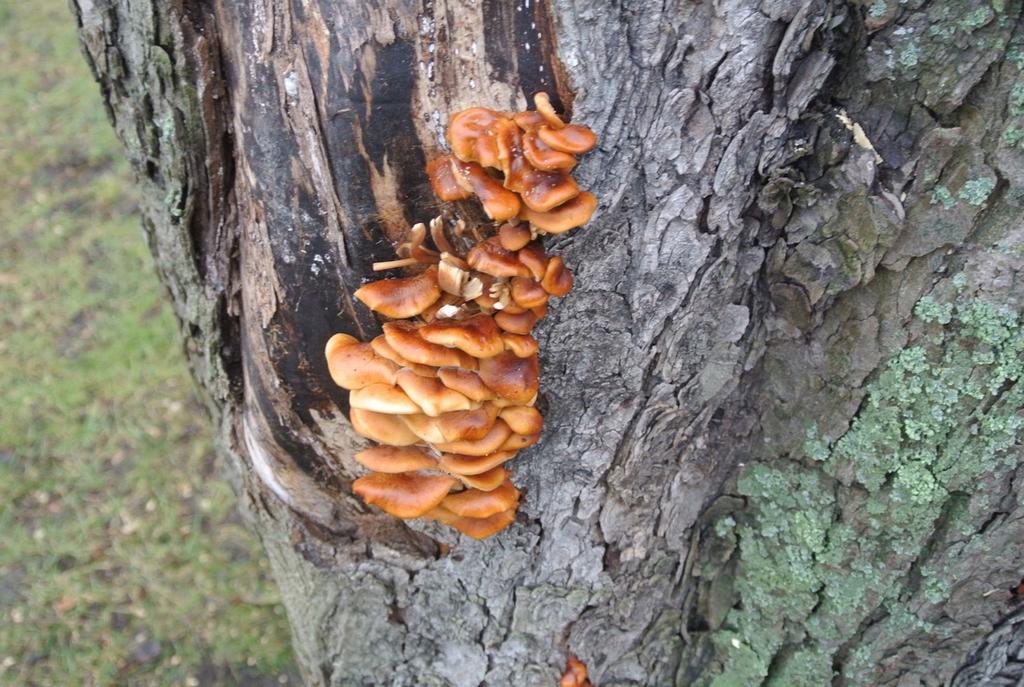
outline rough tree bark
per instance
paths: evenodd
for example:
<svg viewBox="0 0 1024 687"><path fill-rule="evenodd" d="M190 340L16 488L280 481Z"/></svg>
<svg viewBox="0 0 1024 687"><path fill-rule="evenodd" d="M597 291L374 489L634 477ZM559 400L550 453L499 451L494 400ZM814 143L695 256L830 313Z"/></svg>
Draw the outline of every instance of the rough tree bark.
<svg viewBox="0 0 1024 687"><path fill-rule="evenodd" d="M1020 0L685 0L621 2L450 0L74 0L82 41L112 119L138 174L144 227L245 510L268 551L293 627L297 659L310 685L554 685L569 650L586 661L596 685L907 685L1011 683L1022 674L1020 615L1012 616L1024 558L1020 479L1021 204L1024 199L1024 36ZM369 338L380 325L350 297L409 224L437 213L422 167L440 148L446 115L473 104L517 110L542 88L601 136L576 177L602 200L597 217L584 229L550 242L576 273L576 289L539 326L546 436L513 464L525 498L517 523L494 539L476 543L429 526L406 526L363 506L348 493L359 441L347 428L343 394L329 383L321 349L333 331Z"/></svg>

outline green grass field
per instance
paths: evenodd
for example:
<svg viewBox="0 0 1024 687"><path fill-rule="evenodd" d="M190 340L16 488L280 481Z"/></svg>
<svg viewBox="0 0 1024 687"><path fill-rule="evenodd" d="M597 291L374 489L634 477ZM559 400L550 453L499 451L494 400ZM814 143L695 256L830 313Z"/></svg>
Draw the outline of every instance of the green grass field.
<svg viewBox="0 0 1024 687"><path fill-rule="evenodd" d="M0 1L0 198L0 501L0 685L227 685L296 684L287 625L260 549L234 513L234 497L216 473L207 425L186 370L172 314L153 270L134 208L130 174L76 42L73 19L63 0Z"/></svg>

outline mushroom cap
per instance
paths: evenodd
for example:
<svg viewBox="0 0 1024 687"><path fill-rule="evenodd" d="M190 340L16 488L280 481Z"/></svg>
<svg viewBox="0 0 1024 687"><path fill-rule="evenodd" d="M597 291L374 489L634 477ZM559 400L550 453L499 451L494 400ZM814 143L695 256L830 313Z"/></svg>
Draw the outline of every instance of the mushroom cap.
<svg viewBox="0 0 1024 687"><path fill-rule="evenodd" d="M518 261L527 268L530 276L537 280L542 279L545 273L549 259L540 241L534 240L529 243L517 252Z"/></svg>
<svg viewBox="0 0 1024 687"><path fill-rule="evenodd" d="M546 120L543 115L536 111L526 111L515 113L512 118L516 125L525 132L533 131L548 125Z"/></svg>
<svg viewBox="0 0 1024 687"><path fill-rule="evenodd" d="M439 506L430 511L426 516L450 526L469 536L479 540L490 537L509 526L515 519L516 507L485 518L470 518L458 516Z"/></svg>
<svg viewBox="0 0 1024 687"><path fill-rule="evenodd" d="M500 245L506 250L512 252L518 251L526 245L532 240L533 236L528 224L524 223L506 223L501 226L498 233Z"/></svg>
<svg viewBox="0 0 1024 687"><path fill-rule="evenodd" d="M437 450L446 453L454 453L468 455L484 456L496 451L513 435L505 422L499 419L494 422L491 428L485 436L476 440L461 440L446 442L431 442ZM406 418L416 416L400 416Z"/></svg>
<svg viewBox="0 0 1024 687"><path fill-rule="evenodd" d="M476 360L471 356L461 351L428 342L421 337L417 326L406 322L388 322L383 325L384 337L392 349L400 356L412 362L434 367L447 366L454 366L472 369L476 367Z"/></svg>
<svg viewBox="0 0 1024 687"><path fill-rule="evenodd" d="M510 477L510 473L504 467L498 466L477 475L456 475L457 478L464 483L467 487L487 492L498 488L506 479Z"/></svg>
<svg viewBox="0 0 1024 687"><path fill-rule="evenodd" d="M501 450L512 450L517 451L532 446L538 442L541 436L539 432L529 435L513 434L501 445Z"/></svg>
<svg viewBox="0 0 1024 687"><path fill-rule="evenodd" d="M508 333L502 335L506 350L512 351L518 358L525 358L536 354L539 348L538 343L532 335L524 335Z"/></svg>
<svg viewBox="0 0 1024 687"><path fill-rule="evenodd" d="M409 318L418 315L440 298L441 290L438 284L437 268L433 265L418 275L408 277L384 279L369 283L356 290L354 295L371 309L391 318Z"/></svg>
<svg viewBox="0 0 1024 687"><path fill-rule="evenodd" d="M546 92L539 92L534 95L534 102L537 113L543 117L547 126L554 129L559 129L565 126L561 118L555 113L549 97Z"/></svg>
<svg viewBox="0 0 1024 687"><path fill-rule="evenodd" d="M517 254L503 248L498 237L492 237L473 246L467 254L467 262L474 269L494 277L500 277L530 276L530 272L519 260Z"/></svg>
<svg viewBox="0 0 1024 687"><path fill-rule="evenodd" d="M585 665L578 659L574 656L569 654L566 668L559 682L559 687L591 687L591 683L587 679L587 671Z"/></svg>
<svg viewBox="0 0 1024 687"><path fill-rule="evenodd" d="M524 308L531 308L536 307L546 302L548 297L548 293L541 284L531 278L521 277L516 277L511 280L511 295L516 304Z"/></svg>
<svg viewBox="0 0 1024 687"><path fill-rule="evenodd" d="M535 407L529 406L511 406L501 409L499 417L507 423L512 431L519 435L532 435L540 432L543 426L543 418L541 414Z"/></svg>
<svg viewBox="0 0 1024 687"><path fill-rule="evenodd" d="M531 131L524 134L522 138L523 153L527 161L535 168L547 171L568 170L576 165L576 158L570 153L555 149L546 144L539 136L540 132ZM551 131L545 128L542 132Z"/></svg>
<svg viewBox="0 0 1024 687"><path fill-rule="evenodd" d="M486 167L500 167L496 136L502 122L509 121L504 114L482 107L473 107L459 112L451 116L447 128L446 137L455 156L461 160L477 162Z"/></svg>
<svg viewBox="0 0 1024 687"><path fill-rule="evenodd" d="M499 329L490 315L481 313L460 320L446 319L433 321L419 328L419 335L428 342L451 348L457 348L476 358L485 358L494 356L501 352L504 347Z"/></svg>
<svg viewBox="0 0 1024 687"><path fill-rule="evenodd" d="M462 476L474 476L483 474L511 459L515 456L516 451L497 451L483 456L471 456L463 454L443 453L440 462L442 468L454 474Z"/></svg>
<svg viewBox="0 0 1024 687"><path fill-rule="evenodd" d="M569 124L560 129L542 128L536 132L538 139L551 149L567 154L580 154L585 153L592 149L596 143L597 137L593 131L584 126Z"/></svg>
<svg viewBox="0 0 1024 687"><path fill-rule="evenodd" d="M451 161L452 156L445 155L430 161L427 166L428 179L435 194L443 201L458 201L472 197L472 191L462 187L457 180Z"/></svg>
<svg viewBox="0 0 1024 687"><path fill-rule="evenodd" d="M349 399L351 407L382 413L398 415L421 413L421 409L401 388L387 384L372 384L359 389L351 390Z"/></svg>
<svg viewBox="0 0 1024 687"><path fill-rule="evenodd" d="M395 373L398 368L405 368L410 369L421 376L432 377L436 375L434 367L419 364L408 360L399 355L387 342L385 336L381 335L371 340L369 344L375 354L384 359L395 364ZM392 374L392 384L396 378Z"/></svg>
<svg viewBox="0 0 1024 687"><path fill-rule="evenodd" d="M392 474L372 473L354 480L351 490L369 504L374 505L399 518L408 519L422 516L442 502L450 489L458 483L456 479L447 476L412 473Z"/></svg>
<svg viewBox="0 0 1024 687"><path fill-rule="evenodd" d="M560 206L545 212L537 212L525 204L520 213L521 218L528 221L537 229L554 234L562 233L586 223L595 211L597 204L596 196L588 192L581 192L576 197Z"/></svg>
<svg viewBox="0 0 1024 687"><path fill-rule="evenodd" d="M390 446L377 446L360 452L354 455L355 460L365 467L375 472L393 474L428 469L434 469L438 467L437 460L421 448L409 446L404 447Z"/></svg>
<svg viewBox="0 0 1024 687"><path fill-rule="evenodd" d="M437 376L443 382L445 386L464 395L470 399L478 402L490 400L495 397L494 392L485 385L476 372L454 367L442 367L437 370Z"/></svg>
<svg viewBox="0 0 1024 687"><path fill-rule="evenodd" d="M354 338L345 334L335 334L328 342L325 349L329 373L336 385L349 390L357 389L373 384L393 384L398 367L392 362L377 355L369 344L355 342Z"/></svg>
<svg viewBox="0 0 1024 687"><path fill-rule="evenodd" d="M461 441L474 441L484 439L491 430L497 418L500 408L491 404L486 404L482 407L470 410L445 413L436 418L436 423L446 442Z"/></svg>
<svg viewBox="0 0 1024 687"><path fill-rule="evenodd" d="M397 446L406 446L421 442L420 438L410 430L400 418L408 416L401 416L385 414L353 407L350 411L350 420L354 431L363 436L382 444Z"/></svg>
<svg viewBox="0 0 1024 687"><path fill-rule="evenodd" d="M438 378L421 376L412 371L403 369L398 372L395 377L397 384L420 410L416 411L431 417L436 417L447 412L467 410L474 408L474 402L466 396L448 387Z"/></svg>
<svg viewBox="0 0 1024 687"><path fill-rule="evenodd" d="M520 313L514 313L506 311L499 312L495 316L495 321L502 330L515 334L526 335L531 332L538 319L536 314L531 310Z"/></svg>
<svg viewBox="0 0 1024 687"><path fill-rule="evenodd" d="M488 175L482 166L475 162L465 162L453 159L451 164L456 181L464 189L472 191L479 199L488 217L496 221L503 221L513 218L519 213L521 205L520 198L517 194L509 190L499 181Z"/></svg>
<svg viewBox="0 0 1024 687"><path fill-rule="evenodd" d="M545 212L565 203L578 195L581 191L574 179L564 171L545 171L536 169L523 157L512 158L510 169L504 181L504 187L520 194L525 207L537 212Z"/></svg>
<svg viewBox="0 0 1024 687"><path fill-rule="evenodd" d="M553 296L560 297L564 296L572 289L573 283L573 278L572 274L565 265L563 260L560 256L556 256L549 261L546 269L545 274L540 283L542 288L548 293Z"/></svg>
<svg viewBox="0 0 1024 687"><path fill-rule="evenodd" d="M398 416L406 426L408 430L415 434L421 441L431 444L439 444L445 442L446 438L438 422L436 417L431 417L423 414L408 415Z"/></svg>
<svg viewBox="0 0 1024 687"><path fill-rule="evenodd" d="M537 393L539 384L539 364L536 354L526 358L520 358L510 351L506 351L496 357L480 360L480 368L478 372L482 381L500 396L517 404L528 404Z"/></svg>
<svg viewBox="0 0 1024 687"><path fill-rule="evenodd" d="M455 493L450 493L441 501L441 506L458 516L476 518L484 518L513 508L519 503L520 491L507 478L501 485L490 491L470 489Z"/></svg>

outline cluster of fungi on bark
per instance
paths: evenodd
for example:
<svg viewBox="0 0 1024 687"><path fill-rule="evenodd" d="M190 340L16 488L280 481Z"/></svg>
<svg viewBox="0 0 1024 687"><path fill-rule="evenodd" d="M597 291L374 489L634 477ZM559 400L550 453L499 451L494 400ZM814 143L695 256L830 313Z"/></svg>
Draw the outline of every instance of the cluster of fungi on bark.
<svg viewBox="0 0 1024 687"><path fill-rule="evenodd" d="M401 519L424 518L440 521L478 539L489 537L513 523L520 495L504 465L520 450L538 442L543 421L535 405L539 386L538 345L530 331L546 315L548 298L566 296L574 282L561 257L548 257L538 237L544 233L561 233L588 221L597 204L594 195L581 191L568 172L576 163L576 155L592 149L597 137L586 127L563 123L544 93L535 96L536 111L508 114L477 107L453 115L446 134L453 153L431 161L427 169L434 192L445 202L477 197L492 222L472 225L439 217L413 227L397 251L400 259L375 265L375 269L422 268L419 274L367 283L353 295L386 319L382 335L364 344L345 334L334 334L325 349L332 380L349 391L350 419L355 432L380 444L354 456L370 473L353 481L353 491L366 501ZM428 230L433 249L426 246Z"/></svg>

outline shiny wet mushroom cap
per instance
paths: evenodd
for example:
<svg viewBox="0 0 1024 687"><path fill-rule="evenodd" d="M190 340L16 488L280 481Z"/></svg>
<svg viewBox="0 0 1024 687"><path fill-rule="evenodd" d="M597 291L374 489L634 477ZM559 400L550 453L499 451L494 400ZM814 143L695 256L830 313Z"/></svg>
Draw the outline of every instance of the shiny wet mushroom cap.
<svg viewBox="0 0 1024 687"><path fill-rule="evenodd" d="M441 291L437 281L437 268L432 266L417 276L379 280L365 285L354 293L355 297L375 311L392 318L409 318L420 314L441 297Z"/></svg>
<svg viewBox="0 0 1024 687"><path fill-rule="evenodd" d="M372 473L353 481L352 491L369 504L374 505L394 516L405 519L420 517L441 503L452 487L458 484L457 480L448 476L438 476L415 473L387 474L379 473Z"/></svg>

